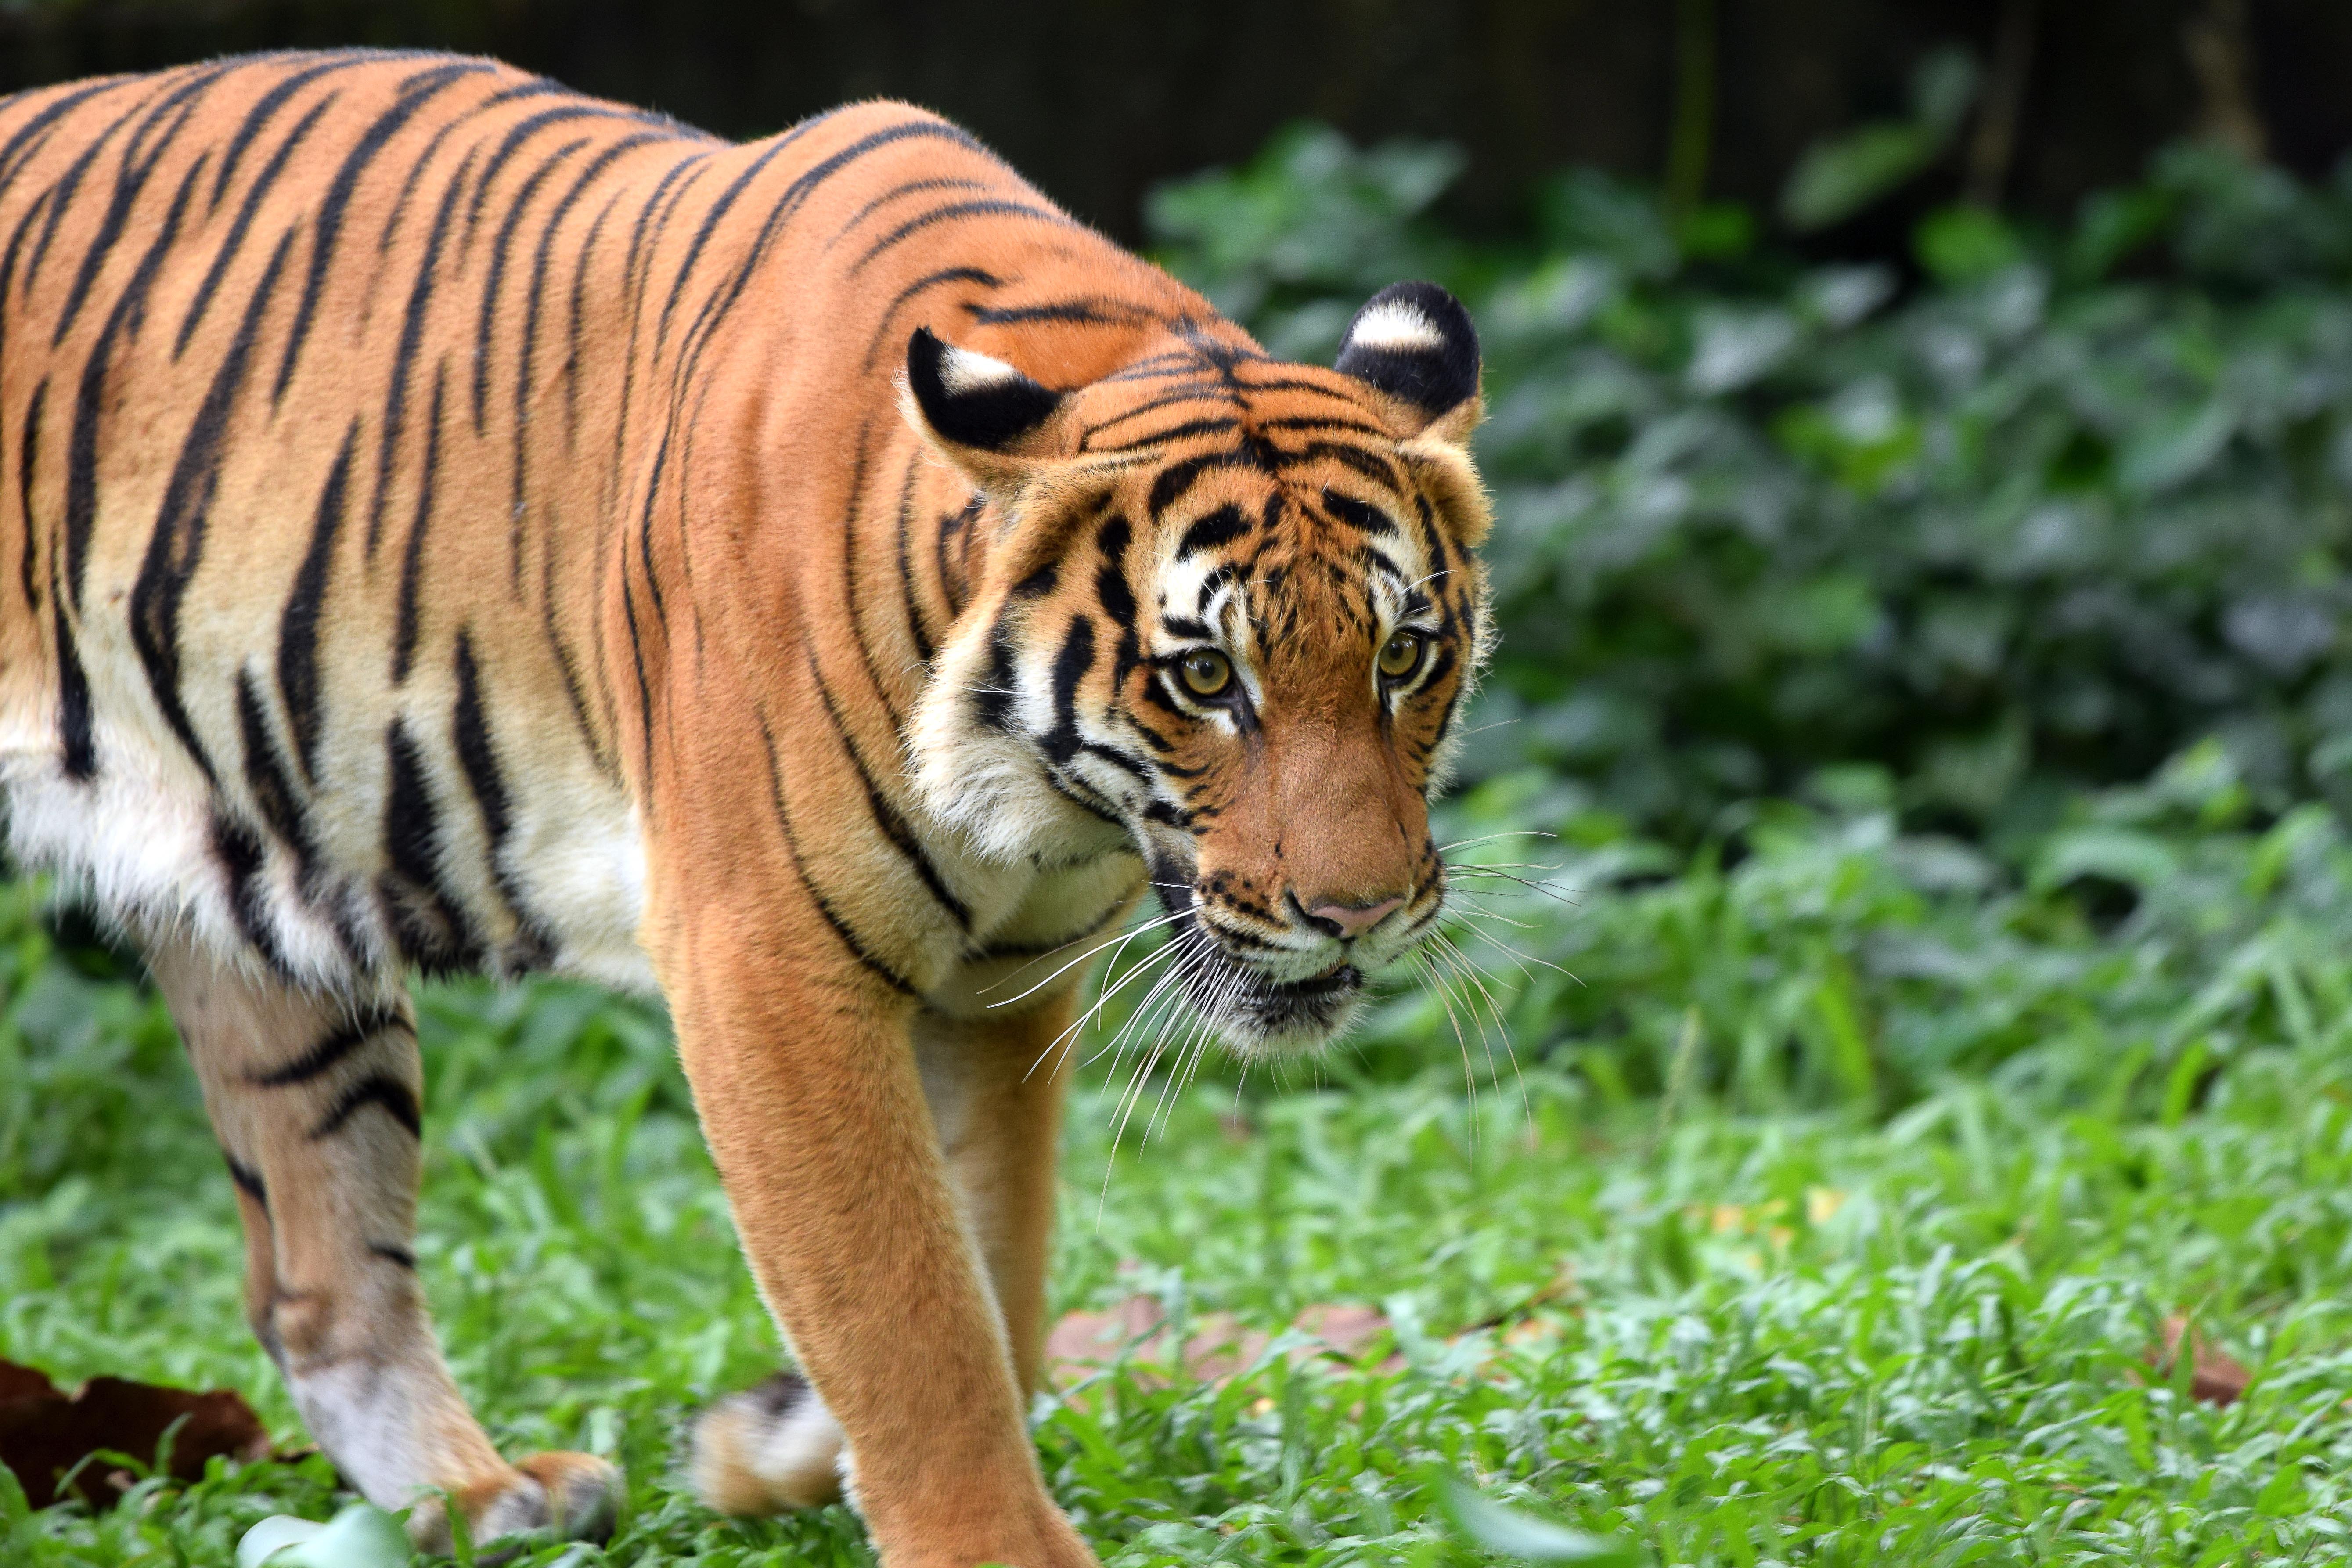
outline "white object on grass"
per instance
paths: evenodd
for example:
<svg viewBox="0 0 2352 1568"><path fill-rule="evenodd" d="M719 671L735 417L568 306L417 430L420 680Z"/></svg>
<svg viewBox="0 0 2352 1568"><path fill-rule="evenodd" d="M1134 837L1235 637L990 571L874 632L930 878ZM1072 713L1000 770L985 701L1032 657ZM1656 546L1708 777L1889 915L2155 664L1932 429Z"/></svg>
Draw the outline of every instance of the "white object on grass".
<svg viewBox="0 0 2352 1568"><path fill-rule="evenodd" d="M324 1524L281 1514L264 1519L246 1533L236 1550L236 1568L408 1568L412 1549L405 1531L394 1516L365 1503L353 1503Z"/></svg>

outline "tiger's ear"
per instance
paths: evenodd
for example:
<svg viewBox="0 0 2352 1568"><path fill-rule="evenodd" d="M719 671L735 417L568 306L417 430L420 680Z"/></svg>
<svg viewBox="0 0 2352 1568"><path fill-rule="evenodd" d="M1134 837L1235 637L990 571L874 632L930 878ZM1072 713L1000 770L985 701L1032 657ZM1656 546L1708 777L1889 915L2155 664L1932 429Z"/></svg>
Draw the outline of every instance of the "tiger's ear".
<svg viewBox="0 0 2352 1568"><path fill-rule="evenodd" d="M984 490L1014 485L1058 453L1061 433L1056 416L1065 405L1065 395L1038 384L1010 364L983 354L947 343L926 328L917 328L908 345L906 384L910 415L940 449Z"/></svg>
<svg viewBox="0 0 2352 1568"><path fill-rule="evenodd" d="M1431 282L1394 284L1373 296L1351 320L1335 363L1335 370L1361 381L1389 399L1396 414L1412 424L1414 437L1458 445L1465 441L1482 416L1480 349L1476 331L1465 309L1445 289Z"/></svg>

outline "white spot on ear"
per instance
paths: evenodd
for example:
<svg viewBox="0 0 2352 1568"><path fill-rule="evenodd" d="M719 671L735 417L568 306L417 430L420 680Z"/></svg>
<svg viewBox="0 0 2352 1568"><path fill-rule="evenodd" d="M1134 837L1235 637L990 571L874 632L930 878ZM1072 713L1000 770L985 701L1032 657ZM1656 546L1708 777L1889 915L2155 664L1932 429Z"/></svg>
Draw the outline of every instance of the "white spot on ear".
<svg viewBox="0 0 2352 1568"><path fill-rule="evenodd" d="M946 345L940 364L940 383L950 396L964 396L1009 382L1024 379L1022 373L1010 364L976 352Z"/></svg>
<svg viewBox="0 0 2352 1568"><path fill-rule="evenodd" d="M1395 300L1369 309L1361 313L1349 335L1349 345L1375 351L1417 353L1433 352L1445 346L1444 334L1426 314L1409 302Z"/></svg>

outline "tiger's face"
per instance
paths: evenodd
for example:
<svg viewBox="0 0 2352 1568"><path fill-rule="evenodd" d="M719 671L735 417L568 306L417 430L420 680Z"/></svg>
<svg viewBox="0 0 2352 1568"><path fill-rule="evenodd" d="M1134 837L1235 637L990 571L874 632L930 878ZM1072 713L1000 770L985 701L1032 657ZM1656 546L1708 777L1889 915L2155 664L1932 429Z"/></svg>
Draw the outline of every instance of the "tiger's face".
<svg viewBox="0 0 2352 1568"><path fill-rule="evenodd" d="M1188 999L1239 1053L1270 1055L1322 1044L1345 1026L1370 973L1394 962L1435 927L1447 890L1428 815L1490 635L1484 571L1473 553L1489 512L1464 445L1479 412L1475 331L1451 295L1424 283L1387 289L1360 311L1332 371L1267 360L1235 334L1185 337L1094 384L1057 395L1004 364L919 333L908 356L908 401L935 440L977 480L988 506L970 526L992 531L984 576L942 656L914 728L915 779L928 805L992 858L1055 864L1129 845L1143 860L1177 946L1175 972Z"/></svg>

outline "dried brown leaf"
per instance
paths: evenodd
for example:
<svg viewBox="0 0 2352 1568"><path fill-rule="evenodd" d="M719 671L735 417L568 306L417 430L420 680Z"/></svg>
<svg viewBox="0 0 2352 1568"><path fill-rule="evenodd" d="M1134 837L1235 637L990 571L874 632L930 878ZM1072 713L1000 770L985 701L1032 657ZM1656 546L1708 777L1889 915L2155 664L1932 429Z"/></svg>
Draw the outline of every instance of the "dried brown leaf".
<svg viewBox="0 0 2352 1568"><path fill-rule="evenodd" d="M269 1455L268 1436L245 1399L231 1390L200 1393L103 1376L92 1379L69 1396L37 1370L0 1361L0 1463L14 1472L35 1508L60 1500L57 1481L89 1454L106 1450L148 1460L155 1455L166 1431L185 1417L172 1439L171 1473L182 1481L200 1479L209 1459L218 1455L249 1462ZM87 1467L76 1478L72 1490L95 1507L110 1506L131 1481L124 1472Z"/></svg>

